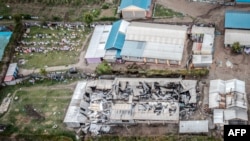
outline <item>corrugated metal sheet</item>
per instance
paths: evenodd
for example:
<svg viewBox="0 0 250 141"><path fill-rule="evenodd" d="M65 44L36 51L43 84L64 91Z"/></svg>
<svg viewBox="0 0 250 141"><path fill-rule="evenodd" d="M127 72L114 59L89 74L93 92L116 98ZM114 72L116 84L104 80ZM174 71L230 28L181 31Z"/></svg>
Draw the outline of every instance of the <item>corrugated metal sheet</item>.
<svg viewBox="0 0 250 141"><path fill-rule="evenodd" d="M121 3L119 7L119 10L121 10L130 6L134 6L147 10L149 9L151 4L151 0L121 0Z"/></svg>
<svg viewBox="0 0 250 141"><path fill-rule="evenodd" d="M214 35L215 33L215 28L213 27L205 27L195 26L196 25L192 26L192 28L191 33L194 34L207 34Z"/></svg>
<svg viewBox="0 0 250 141"><path fill-rule="evenodd" d="M226 108L234 108L239 107L245 109L247 109L247 101L245 89L245 82L240 80L234 79L225 81L221 80L212 80L210 81L209 96L209 108L217 108L219 105L220 100L221 102L221 98L219 94L221 94L225 95L225 101L224 101Z"/></svg>
<svg viewBox="0 0 250 141"><path fill-rule="evenodd" d="M105 46L105 49L113 49L111 48L118 49L122 49L123 45L124 45L125 37L125 32L127 28L127 27L130 23L124 20L120 20L118 21L113 23L111 31L108 38L107 42Z"/></svg>
<svg viewBox="0 0 250 141"><path fill-rule="evenodd" d="M240 110L242 109L235 110L228 109L224 110L224 120L228 120L226 121L231 120L239 119L243 120L248 121L248 115L246 110Z"/></svg>
<svg viewBox="0 0 250 141"><path fill-rule="evenodd" d="M6 76L12 76L15 75L13 74L18 75L14 73L17 73L18 67L17 68L17 63L11 63L11 65L10 63L7 71Z"/></svg>
<svg viewBox="0 0 250 141"><path fill-rule="evenodd" d="M222 109L214 109L213 114L213 123L216 124L223 124L224 122L224 110Z"/></svg>
<svg viewBox="0 0 250 141"><path fill-rule="evenodd" d="M201 54L207 55L212 54L214 45L214 35L208 34L204 34L204 36L201 50Z"/></svg>
<svg viewBox="0 0 250 141"><path fill-rule="evenodd" d="M149 58L163 59L170 60L181 61L182 59L183 51L184 47L183 45L167 44L157 43L151 42L147 42L143 53L142 57Z"/></svg>
<svg viewBox="0 0 250 141"><path fill-rule="evenodd" d="M225 87L225 92L227 93L231 91L234 91L242 93L246 93L245 88L245 82L237 79L231 79L233 80L229 80L225 81L226 86L225 84L226 89Z"/></svg>
<svg viewBox="0 0 250 141"><path fill-rule="evenodd" d="M126 40L141 41L151 42L160 43L170 44L179 45L184 45L186 38L187 26L170 25L162 24L143 23L137 22L133 22L128 26L126 36Z"/></svg>
<svg viewBox="0 0 250 141"><path fill-rule="evenodd" d="M124 56L130 56L137 57L141 57L145 48L146 44L145 42L133 41L125 41L124 45L122 49L121 55Z"/></svg>
<svg viewBox="0 0 250 141"><path fill-rule="evenodd" d="M219 93L209 93L209 108L218 108L219 106L220 97Z"/></svg>
<svg viewBox="0 0 250 141"><path fill-rule="evenodd" d="M250 29L250 12L240 11L234 11L228 10L227 12L226 10L225 17L225 28L229 28L242 29Z"/></svg>
<svg viewBox="0 0 250 141"><path fill-rule="evenodd" d="M112 25L98 25L96 26L91 39L85 56L86 60L88 58L92 59L97 58L99 61L101 57L104 57L105 53L105 45L111 30ZM89 62L87 63L91 63L93 62Z"/></svg>
<svg viewBox="0 0 250 141"><path fill-rule="evenodd" d="M250 3L250 0L236 0L236 3Z"/></svg>
<svg viewBox="0 0 250 141"><path fill-rule="evenodd" d="M114 62L116 59L117 51L119 50L106 50L105 57L104 55L104 60L108 61L109 62Z"/></svg>
<svg viewBox="0 0 250 141"><path fill-rule="evenodd" d="M208 131L208 120L198 120L196 121L180 121L179 126L179 133L207 133Z"/></svg>
<svg viewBox="0 0 250 141"><path fill-rule="evenodd" d="M0 32L0 59L1 61L4 53L5 48L9 42L10 38L12 34L12 32Z"/></svg>
<svg viewBox="0 0 250 141"><path fill-rule="evenodd" d="M192 62L195 68L196 67L209 67L212 63L213 62L212 55L193 55L193 59Z"/></svg>
<svg viewBox="0 0 250 141"><path fill-rule="evenodd" d="M209 94L210 93L217 93L224 94L225 92L225 84L223 80L218 79L216 80L210 80Z"/></svg>
<svg viewBox="0 0 250 141"><path fill-rule="evenodd" d="M82 98L83 100L83 95L85 92L86 81L79 81L75 89L70 103L66 114L63 122L69 127L80 127L79 121L80 122L84 123L83 122L88 119L80 113L80 106L79 108Z"/></svg>
<svg viewBox="0 0 250 141"><path fill-rule="evenodd" d="M181 61L182 57L183 51L184 46L179 45L165 44L149 42L142 42L130 41L126 41L122 50L121 55L123 56L142 57L148 58L161 59L172 60Z"/></svg>
<svg viewBox="0 0 250 141"><path fill-rule="evenodd" d="M241 45L246 46L250 46L250 31L248 30L240 30L230 29L226 29L225 32L225 38L224 43L225 45L229 44L231 45L235 42L239 42L240 44Z"/></svg>

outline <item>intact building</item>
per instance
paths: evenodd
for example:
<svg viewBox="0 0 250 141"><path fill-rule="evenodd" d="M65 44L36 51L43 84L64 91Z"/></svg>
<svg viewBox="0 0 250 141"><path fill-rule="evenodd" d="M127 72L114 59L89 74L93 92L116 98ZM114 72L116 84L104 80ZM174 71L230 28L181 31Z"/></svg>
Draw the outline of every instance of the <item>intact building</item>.
<svg viewBox="0 0 250 141"><path fill-rule="evenodd" d="M152 11L153 7L152 0L121 0L121 3L119 7L118 8L118 13L122 13L121 14L123 18L124 19L143 19L152 17Z"/></svg>
<svg viewBox="0 0 250 141"><path fill-rule="evenodd" d="M121 57L122 55L123 60L130 61L156 63L156 64L161 63L171 65L180 65L181 63L186 40L187 26L171 25L161 24L145 23L135 22L131 22L127 29L126 36L123 48L121 52Z"/></svg>
<svg viewBox="0 0 250 141"><path fill-rule="evenodd" d="M85 57L85 61L89 64L94 63L101 63L105 55L106 49L105 51L105 46L111 30L112 26L110 25L97 25L96 27L95 25L94 33L93 31L92 37L89 44Z"/></svg>
<svg viewBox="0 0 250 141"><path fill-rule="evenodd" d="M249 48L250 46L249 38L250 36L250 12L238 11L226 11L225 16L225 36L224 43L226 47L231 47L235 42L239 42L240 46L243 47Z"/></svg>

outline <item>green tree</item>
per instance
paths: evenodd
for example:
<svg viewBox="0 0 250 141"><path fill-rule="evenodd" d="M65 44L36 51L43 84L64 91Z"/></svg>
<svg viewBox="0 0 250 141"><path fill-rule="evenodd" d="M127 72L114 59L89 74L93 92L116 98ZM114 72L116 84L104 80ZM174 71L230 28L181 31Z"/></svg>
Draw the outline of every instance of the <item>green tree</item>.
<svg viewBox="0 0 250 141"><path fill-rule="evenodd" d="M83 19L85 23L89 26L90 26L90 25L93 21L93 15L91 13L87 13L85 14L84 15L84 19Z"/></svg>
<svg viewBox="0 0 250 141"><path fill-rule="evenodd" d="M39 73L43 76L46 77L47 77L47 72L45 68L41 68Z"/></svg>
<svg viewBox="0 0 250 141"><path fill-rule="evenodd" d="M104 61L96 67L96 72L98 75L107 74L111 74L112 73L112 69L110 65L105 61Z"/></svg>
<svg viewBox="0 0 250 141"><path fill-rule="evenodd" d="M241 53L241 48L239 42L234 42L232 46L232 52L235 53Z"/></svg>
<svg viewBox="0 0 250 141"><path fill-rule="evenodd" d="M20 14L16 14L13 16L14 20L14 21L16 25L21 23L22 22L22 18Z"/></svg>

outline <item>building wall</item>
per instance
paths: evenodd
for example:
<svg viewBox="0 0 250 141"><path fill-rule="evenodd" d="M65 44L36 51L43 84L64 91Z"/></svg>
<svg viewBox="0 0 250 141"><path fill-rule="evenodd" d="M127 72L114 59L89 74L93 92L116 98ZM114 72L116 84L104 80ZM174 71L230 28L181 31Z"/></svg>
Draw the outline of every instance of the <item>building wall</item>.
<svg viewBox="0 0 250 141"><path fill-rule="evenodd" d="M122 56L122 59L128 61L141 62L143 62L143 58L141 57L136 57L126 56Z"/></svg>
<svg viewBox="0 0 250 141"><path fill-rule="evenodd" d="M123 56L122 55L122 59L126 61L139 62L151 63L160 64L176 65L180 65L180 61L174 61L163 59L147 58L139 57Z"/></svg>
<svg viewBox="0 0 250 141"><path fill-rule="evenodd" d="M144 10L123 10L122 13L122 17L125 19L130 19L145 18L146 16L146 11Z"/></svg>
<svg viewBox="0 0 250 141"><path fill-rule="evenodd" d="M205 63L197 63L192 65L195 67L197 67L204 68L208 67L212 64Z"/></svg>
<svg viewBox="0 0 250 141"><path fill-rule="evenodd" d="M102 63L101 58L85 58L88 64L94 64L101 63L101 61Z"/></svg>

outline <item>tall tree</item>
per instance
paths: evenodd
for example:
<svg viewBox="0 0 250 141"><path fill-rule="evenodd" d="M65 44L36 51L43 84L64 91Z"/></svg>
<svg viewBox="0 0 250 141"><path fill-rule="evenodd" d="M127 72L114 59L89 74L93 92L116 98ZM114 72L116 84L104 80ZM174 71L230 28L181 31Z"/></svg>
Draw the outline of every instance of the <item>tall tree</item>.
<svg viewBox="0 0 250 141"><path fill-rule="evenodd" d="M93 15L90 13L85 13L84 15L84 19L83 19L85 23L86 23L89 27L90 25L93 21Z"/></svg>

